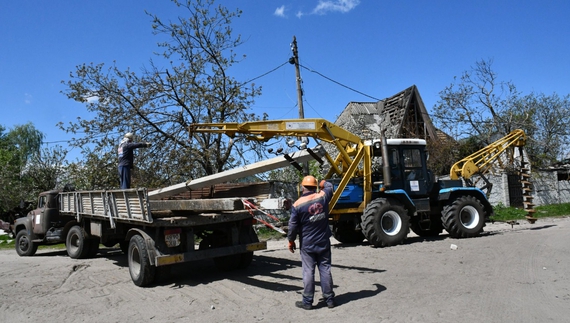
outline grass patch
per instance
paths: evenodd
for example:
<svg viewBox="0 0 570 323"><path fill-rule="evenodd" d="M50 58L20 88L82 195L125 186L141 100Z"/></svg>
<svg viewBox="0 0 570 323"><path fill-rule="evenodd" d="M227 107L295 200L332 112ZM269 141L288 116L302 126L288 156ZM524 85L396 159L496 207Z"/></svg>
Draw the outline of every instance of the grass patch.
<svg viewBox="0 0 570 323"><path fill-rule="evenodd" d="M570 203L564 203L562 204L545 205L534 207L536 212L532 215L536 218L555 217L561 217L570 215ZM498 221L524 220L527 213L525 210L519 208L509 207L500 204L494 207L495 215L490 220Z"/></svg>
<svg viewBox="0 0 570 323"><path fill-rule="evenodd" d="M14 239L9 236L8 234L4 235L0 235L0 249L14 249L14 245L15 245Z"/></svg>
<svg viewBox="0 0 570 323"><path fill-rule="evenodd" d="M6 250L11 249L15 250L15 239L6 234L7 235L0 235L0 250ZM60 244L50 245L40 245L37 250L61 250L65 249L65 244L61 243Z"/></svg>
<svg viewBox="0 0 570 323"><path fill-rule="evenodd" d="M535 208L536 212L534 216L538 218L543 217L559 217L566 216L570 215L570 203L565 203L561 204L556 204L539 206Z"/></svg>

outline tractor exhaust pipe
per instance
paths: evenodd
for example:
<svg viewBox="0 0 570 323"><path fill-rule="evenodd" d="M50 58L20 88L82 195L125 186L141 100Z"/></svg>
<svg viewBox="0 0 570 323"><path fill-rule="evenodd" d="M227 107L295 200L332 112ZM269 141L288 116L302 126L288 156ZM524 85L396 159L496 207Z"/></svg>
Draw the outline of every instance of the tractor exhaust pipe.
<svg viewBox="0 0 570 323"><path fill-rule="evenodd" d="M381 131L381 142L382 148L381 146L382 152L383 184L384 189L388 189L391 185L391 175L389 161L389 154L387 145L387 141L385 135L385 131Z"/></svg>

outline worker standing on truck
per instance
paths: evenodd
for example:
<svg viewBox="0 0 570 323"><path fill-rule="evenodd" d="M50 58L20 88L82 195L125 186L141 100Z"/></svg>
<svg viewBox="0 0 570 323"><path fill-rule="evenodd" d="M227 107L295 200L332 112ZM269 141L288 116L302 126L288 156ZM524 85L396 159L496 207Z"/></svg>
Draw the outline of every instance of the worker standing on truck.
<svg viewBox="0 0 570 323"><path fill-rule="evenodd" d="M335 305L334 301L333 282L331 271L331 249L330 238L332 234L329 226L328 217L329 213L328 206L333 194L333 185L323 180L319 184L321 190L317 193L317 181L315 177L309 175L304 177L301 184L303 190L302 195L293 205L291 209L291 216L289 222L288 240L289 240L288 248L293 253L296 248L295 239L299 236L300 251L302 264L302 272L304 288L301 301L294 303L297 307L308 310L312 309L315 289L315 267L319 269L320 283L323 296L328 308L333 308Z"/></svg>
<svg viewBox="0 0 570 323"><path fill-rule="evenodd" d="M131 180L131 171L133 167L134 163L134 149L147 147L151 147L151 143L147 142L143 143L133 143L133 134L129 132L125 134L119 145L118 150L118 159L119 157L118 169L120 180L120 189L126 189L130 188Z"/></svg>

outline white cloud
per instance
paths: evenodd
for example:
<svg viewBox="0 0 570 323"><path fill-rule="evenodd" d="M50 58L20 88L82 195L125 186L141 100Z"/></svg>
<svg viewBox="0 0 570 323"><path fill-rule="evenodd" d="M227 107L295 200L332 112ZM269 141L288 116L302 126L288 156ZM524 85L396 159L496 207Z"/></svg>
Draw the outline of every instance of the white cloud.
<svg viewBox="0 0 570 323"><path fill-rule="evenodd" d="M297 18L301 18L304 14L305 15L302 11L298 11L296 15Z"/></svg>
<svg viewBox="0 0 570 323"><path fill-rule="evenodd" d="M24 96L25 96L24 101L25 104L31 104L33 98L31 94L25 93Z"/></svg>
<svg viewBox="0 0 570 323"><path fill-rule="evenodd" d="M329 12L337 12L346 13L350 11L356 7L360 2L360 0L320 0L317 6L313 9L312 13L321 15L325 14Z"/></svg>
<svg viewBox="0 0 570 323"><path fill-rule="evenodd" d="M88 103L94 103L98 101L99 99L99 97L97 96L89 96L91 97L87 97L85 98Z"/></svg>
<svg viewBox="0 0 570 323"><path fill-rule="evenodd" d="M285 5L281 5L283 6L276 8L275 13L274 11L274 15L278 16L279 17L286 17L285 12Z"/></svg>

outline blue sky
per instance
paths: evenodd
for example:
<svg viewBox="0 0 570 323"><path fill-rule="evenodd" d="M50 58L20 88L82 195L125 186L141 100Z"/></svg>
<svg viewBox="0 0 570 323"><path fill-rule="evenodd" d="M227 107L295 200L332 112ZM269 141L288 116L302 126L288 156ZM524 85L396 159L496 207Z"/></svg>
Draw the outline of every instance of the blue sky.
<svg viewBox="0 0 570 323"><path fill-rule="evenodd" d="M543 1L513 0L448 1L314 0L224 0L216 2L231 9L240 8L244 14L233 22L234 34L242 34L245 44L237 49L237 53L247 55L246 59L230 71L237 80L245 81L266 73L287 61L291 55L290 45L294 35L297 39L301 65L374 98L383 99L416 84L428 110L436 104L439 92L479 60L493 59L493 68L501 81L512 81L522 93L569 94L570 76L570 1L561 0ZM152 35L151 20L146 10L168 21L186 13L167 0L43 1L20 0L0 2L0 124L9 129L17 125L31 122L46 135L45 142L52 144L57 143L67 148L65 141L72 137L55 127L59 121L66 123L87 116L85 107L66 98L61 92L64 88L60 81L67 80L77 65L94 62L109 65L116 61L118 66L137 70L150 61L159 39ZM371 102L375 100L340 86L306 69L302 69L305 118L319 117L334 121L349 102ZM295 72L293 65L287 65L255 81L264 88L252 109L258 113L267 112L271 119L298 118Z"/></svg>

